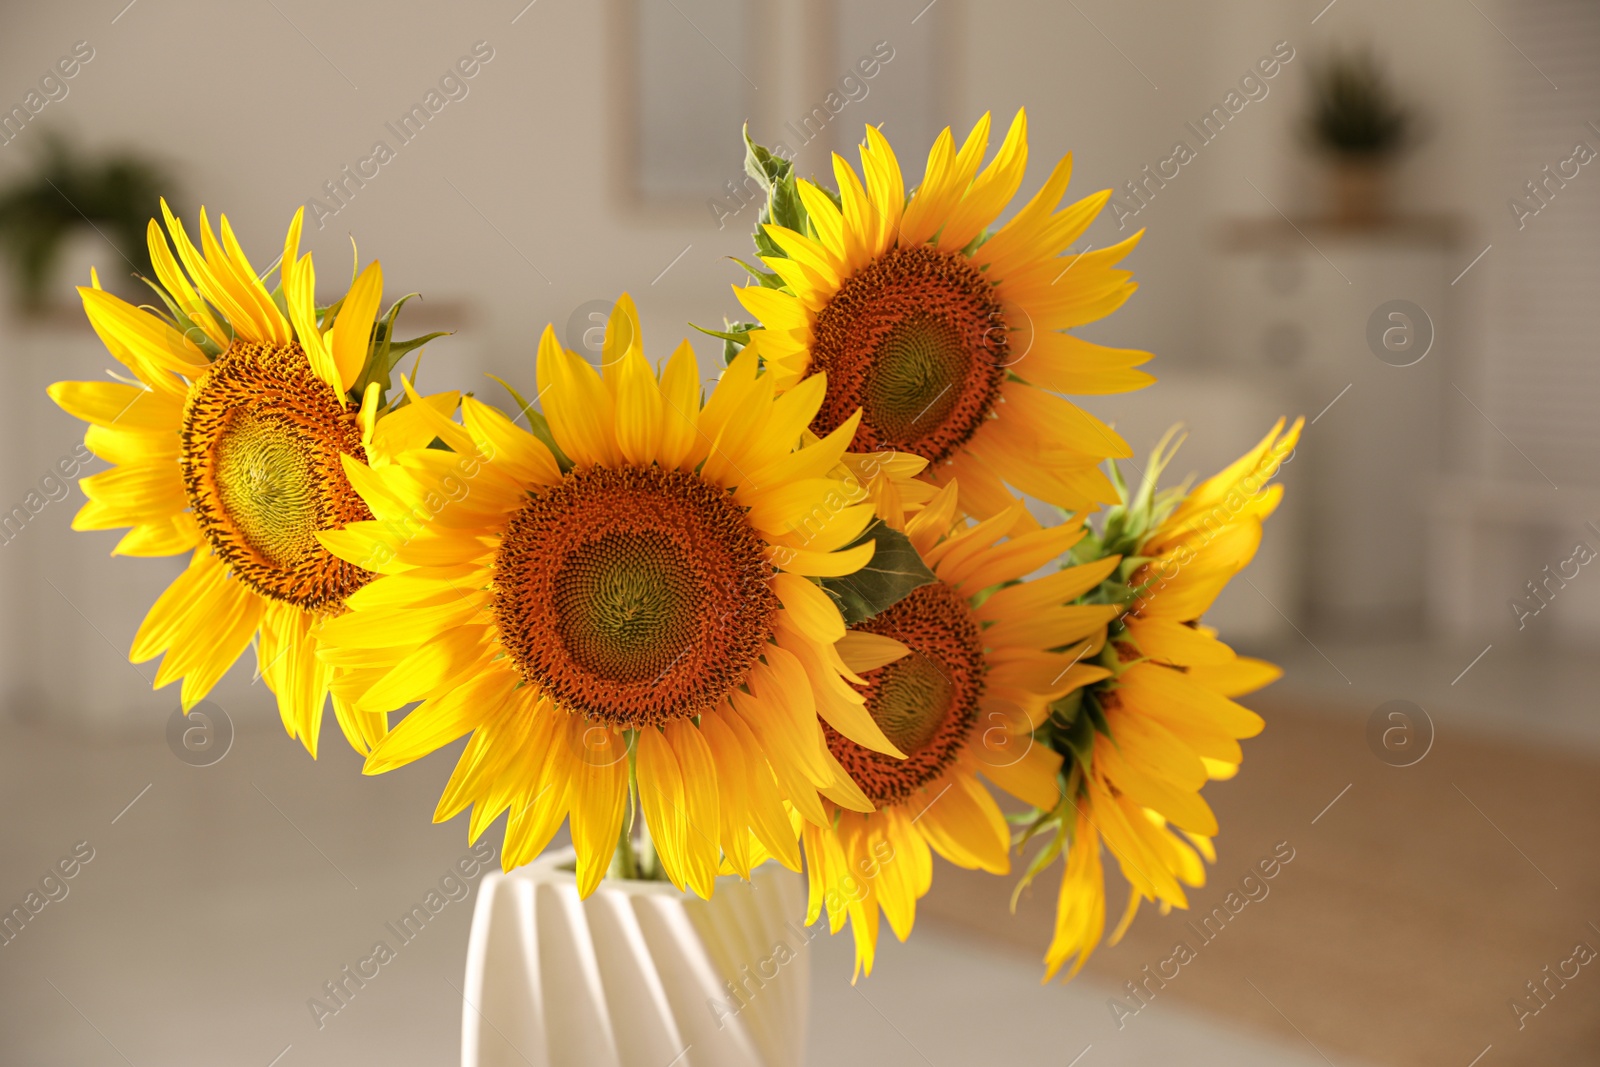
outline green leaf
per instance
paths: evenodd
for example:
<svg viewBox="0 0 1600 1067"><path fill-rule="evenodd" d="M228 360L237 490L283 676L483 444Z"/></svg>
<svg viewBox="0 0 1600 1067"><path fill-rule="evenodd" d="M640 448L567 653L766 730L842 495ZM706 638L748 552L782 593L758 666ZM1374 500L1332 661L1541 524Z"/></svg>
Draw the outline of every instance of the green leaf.
<svg viewBox="0 0 1600 1067"><path fill-rule="evenodd" d="M876 519L849 547L872 541L877 545L870 562L858 572L846 576L820 579L820 583L837 604L847 625L854 625L869 619L892 606L919 587L936 581L936 576L923 562L915 548L905 535L889 527L880 519Z"/></svg>

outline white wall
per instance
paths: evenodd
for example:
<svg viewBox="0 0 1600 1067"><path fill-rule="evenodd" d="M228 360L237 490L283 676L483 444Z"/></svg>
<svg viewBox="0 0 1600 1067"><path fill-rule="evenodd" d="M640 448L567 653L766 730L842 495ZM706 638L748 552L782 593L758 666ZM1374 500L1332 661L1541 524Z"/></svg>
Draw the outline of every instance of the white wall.
<svg viewBox="0 0 1600 1067"><path fill-rule="evenodd" d="M94 145L134 145L167 161L183 182L185 212L226 210L259 266L272 261L291 212L393 135L388 129L480 40L494 50L461 99L451 102L321 229L307 234L331 293L350 263L349 236L384 262L389 294L421 290L430 306L411 319L417 329L461 326L461 336L433 347L422 383L499 391L479 376L489 368L531 383L534 341L546 321L563 328L576 307L629 289L641 305L650 346L664 355L692 320L709 324L741 312L727 288L743 274L726 256L748 254L748 212L720 231L710 210L627 211L616 194L614 107L627 60L614 31L620 2L317 3L209 4L194 0L108 0L91 5L13 7L0 37L0 111L22 101L38 77L82 39L95 54L23 135L0 149L0 179L18 175L40 130L53 126ZM1158 376L1215 369L1212 272L1218 227L1228 218L1316 208L1316 173L1293 142L1307 60L1328 43L1369 39L1389 60L1402 89L1421 104L1431 129L1399 181L1405 209L1456 216L1463 230L1462 265L1491 238L1505 207L1494 163L1497 71L1519 58L1473 6L1438 0L1336 0L1215 0L1207 4L1098 0L938 0L954 51L940 93L959 132L989 108L1001 127L1019 105L1029 108L1033 163L1021 195L1031 195L1061 152L1075 152L1074 196L1125 183L1158 159L1278 41L1289 41L1297 57L1134 221L1149 231L1130 261L1142 289L1119 314L1084 331L1094 339L1154 350ZM759 21L761 53L738 56L760 84L751 118L770 129L810 108L831 60L815 58L829 32L828 4L765 0ZM1462 281L1441 354L1472 388L1485 269ZM1256 440L1263 428L1203 407L1193 412L1192 463L1202 468ZM36 448L5 485L56 456L78 433L70 418L49 411ZM1457 444L1487 439L1470 410L1446 412ZM846 144L872 115L870 101L841 117ZM1124 236L1108 213L1085 238L1099 246ZM926 145L899 145L903 166L918 174ZM49 536L64 537L68 508L55 509ZM910 20L896 48L924 47ZM908 0L873 0L887 9L921 10ZM723 63L709 48L683 62ZM708 373L716 366L716 348L699 346ZM114 273L118 257L104 247L98 262ZM31 368L27 381L49 380L51 368ZM801 158L807 170L826 166L815 152ZM1272 396L1259 393L1246 406L1272 407ZM1111 416L1128 400L1095 405ZM9 404L47 404L31 393Z"/></svg>
<svg viewBox="0 0 1600 1067"><path fill-rule="evenodd" d="M710 211L642 218L619 210L610 175L610 91L626 58L614 48L613 4L539 0L512 25L522 3L320 5L298 0L256 6L144 0L124 12L117 0L94 7L42 6L10 17L0 48L0 101L21 100L35 76L84 38L96 56L37 120L94 141L137 144L172 162L191 202L228 210L248 248L270 261L292 210L391 135L386 130L480 39L495 50L463 100L451 103L309 242L331 275L343 270L352 233L366 256L381 256L394 287L415 288L438 300L470 298L485 309L479 328L503 365L526 356L532 332L584 302L630 288L641 303L652 336L675 340L687 315L709 320L738 310L725 288L740 272L722 257L747 251L743 232L716 229ZM1076 152L1075 192L1120 185L1167 152L1186 122L1217 101L1275 41L1289 40L1298 53L1283 75L1135 221L1150 231L1132 262L1144 289L1104 332L1178 362L1194 358L1208 243L1218 215L1269 211L1246 178L1287 210L1310 205L1309 172L1286 147L1307 55L1326 40L1370 39L1393 59L1398 80L1428 111L1435 128L1402 179L1407 206L1462 214L1475 226L1501 208L1482 137L1494 101L1485 75L1504 43L1471 8L1441 0L1340 0L1312 26L1316 4L1245 0L1200 4L1083 2L942 0L958 23L954 121L959 129L987 107L1002 116L1029 107L1035 165L1023 193L1037 187L1055 155ZM752 58L767 116L798 109L805 90L796 74L811 4L770 5L768 55ZM0 149L0 174L15 174L33 131ZM688 244L692 250L655 285L653 279ZM923 146L902 146L902 159L915 168ZM1088 239L1121 236L1104 220Z"/></svg>

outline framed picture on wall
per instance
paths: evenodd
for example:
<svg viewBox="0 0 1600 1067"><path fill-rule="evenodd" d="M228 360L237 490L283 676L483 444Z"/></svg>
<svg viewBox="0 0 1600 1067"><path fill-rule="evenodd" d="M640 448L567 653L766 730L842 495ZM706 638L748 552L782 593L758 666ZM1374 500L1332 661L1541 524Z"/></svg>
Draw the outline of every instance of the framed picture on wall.
<svg viewBox="0 0 1600 1067"><path fill-rule="evenodd" d="M615 36L620 50L611 72L619 98L618 191L627 206L645 209L699 208L707 198L721 195L723 183L742 174L743 151L739 132L749 116L760 107L755 48L765 5L754 0L617 0ZM765 72L761 72L769 95L777 89Z"/></svg>
<svg viewBox="0 0 1600 1067"><path fill-rule="evenodd" d="M830 173L830 152L848 152L867 123L878 125L894 142L924 153L957 102L958 55L953 32L958 0L874 0L870 3L828 0L800 5L772 0L614 0L616 60L608 72L614 91L616 190L625 208L650 214L710 213L707 220L717 219L716 203L746 195L740 130L747 121L756 140L793 159L802 174ZM908 170L920 174L920 159L912 159Z"/></svg>

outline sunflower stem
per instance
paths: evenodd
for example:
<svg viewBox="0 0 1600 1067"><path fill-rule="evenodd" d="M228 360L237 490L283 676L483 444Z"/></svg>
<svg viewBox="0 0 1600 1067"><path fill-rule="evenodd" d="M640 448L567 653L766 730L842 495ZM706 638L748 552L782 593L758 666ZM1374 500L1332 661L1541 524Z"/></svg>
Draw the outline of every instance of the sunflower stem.
<svg viewBox="0 0 1600 1067"><path fill-rule="evenodd" d="M609 874L613 877L624 880L637 880L639 876L638 871L638 862L629 828L625 822L620 833L618 844Z"/></svg>
<svg viewBox="0 0 1600 1067"><path fill-rule="evenodd" d="M647 820L641 818L639 838L639 879L656 881L664 880L665 876L660 863L659 856L655 848L650 834Z"/></svg>
<svg viewBox="0 0 1600 1067"><path fill-rule="evenodd" d="M662 880L664 875L645 820L639 802L639 785L637 771L636 746L631 738L628 747L628 811L620 831L618 843L609 873L611 877L627 880ZM637 843L634 836L635 824L639 831Z"/></svg>

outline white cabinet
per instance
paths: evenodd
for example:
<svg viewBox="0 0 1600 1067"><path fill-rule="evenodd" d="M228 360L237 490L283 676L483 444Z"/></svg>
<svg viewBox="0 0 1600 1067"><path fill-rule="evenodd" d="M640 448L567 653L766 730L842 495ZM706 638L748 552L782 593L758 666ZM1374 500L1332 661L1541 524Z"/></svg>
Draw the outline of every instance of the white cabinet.
<svg viewBox="0 0 1600 1067"><path fill-rule="evenodd" d="M1217 369L1275 384L1294 399L1309 421L1293 465L1298 479L1291 491L1304 494L1306 510L1303 575L1308 620L1317 628L1368 635L1411 630L1424 616L1429 495L1440 470L1443 393L1451 388L1453 347L1448 311L1452 265L1458 269L1447 224L1421 220L1370 230L1353 230L1279 220L1231 226L1216 256L1208 333ZM1369 325L1376 313L1375 343L1369 343Z"/></svg>
<svg viewBox="0 0 1600 1067"><path fill-rule="evenodd" d="M156 664L130 665L126 656L135 631L156 597L182 569L183 559L115 559L109 554L121 535L118 531L83 533L70 530L71 519L85 500L74 479L61 478L57 463L74 456L83 438L83 424L59 409L44 391L53 381L104 379L109 366L117 366L87 325L37 323L7 330L2 351L7 387L0 395L0 443L6 459L0 466L0 511L6 527L0 550L0 696L9 712L25 717L46 716L80 726L140 725L140 729L161 730L178 701L177 688L151 693ZM78 473L80 477L107 468L104 462L91 458Z"/></svg>

